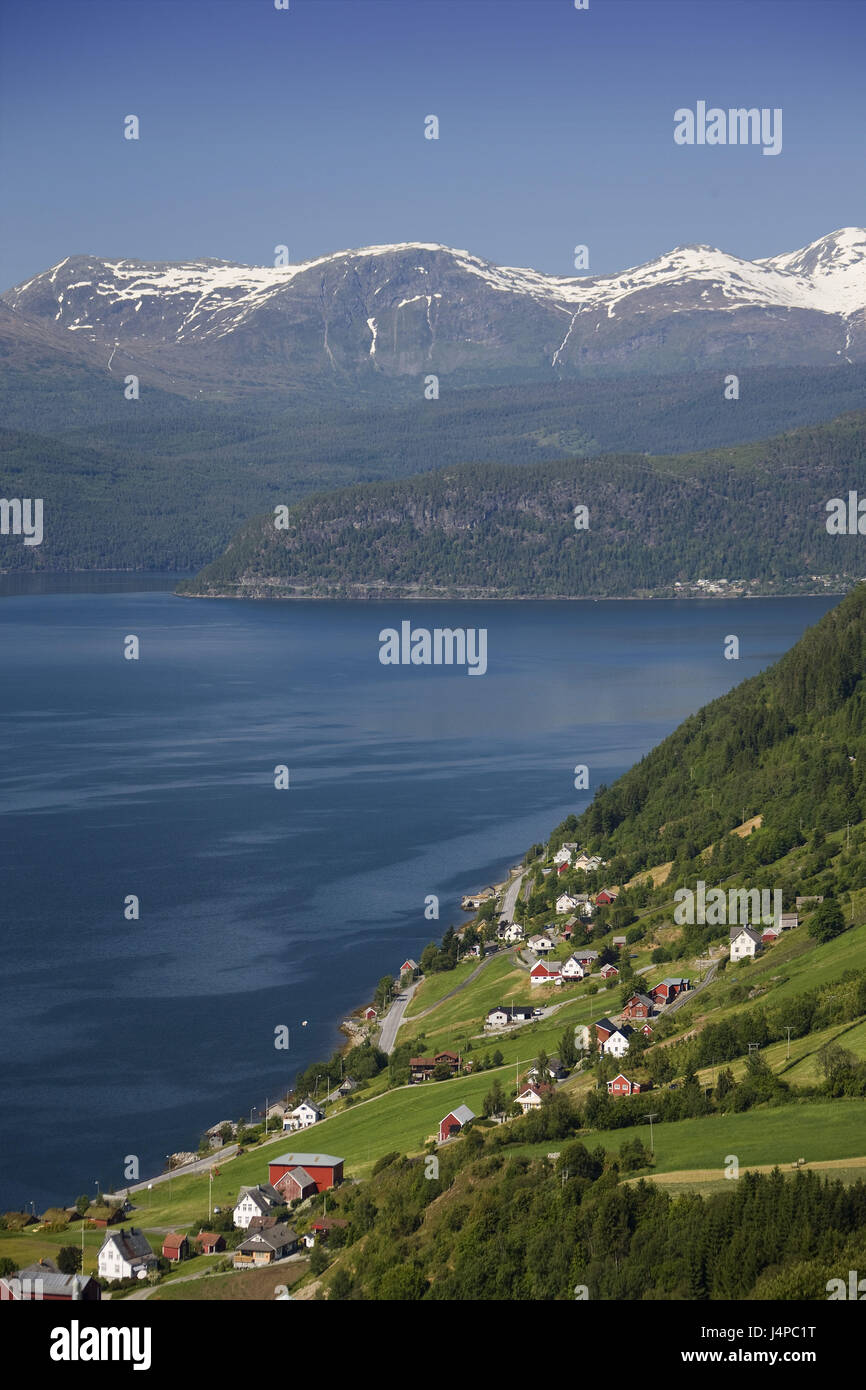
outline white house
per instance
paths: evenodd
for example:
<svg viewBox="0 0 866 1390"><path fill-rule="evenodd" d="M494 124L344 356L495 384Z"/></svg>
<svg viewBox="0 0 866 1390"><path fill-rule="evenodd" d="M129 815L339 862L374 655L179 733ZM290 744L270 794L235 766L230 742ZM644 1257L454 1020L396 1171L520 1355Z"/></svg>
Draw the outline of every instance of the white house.
<svg viewBox="0 0 866 1390"><path fill-rule="evenodd" d="M97 1269L99 1276L111 1280L135 1277L141 1279L145 1278L151 1268L156 1266L157 1258L145 1236L136 1227L107 1233L97 1255Z"/></svg>
<svg viewBox="0 0 866 1390"><path fill-rule="evenodd" d="M542 983L559 983L561 980L561 973L555 962L552 968L539 961L534 965L530 971L530 984L535 985Z"/></svg>
<svg viewBox="0 0 866 1390"><path fill-rule="evenodd" d="M528 944L529 948L537 954L545 954L555 949L556 943L554 939L546 933L542 933L530 938Z"/></svg>
<svg viewBox="0 0 866 1390"><path fill-rule="evenodd" d="M591 918L595 909L595 905L587 894L578 894L575 899L577 913L582 919Z"/></svg>
<svg viewBox="0 0 866 1390"><path fill-rule="evenodd" d="M524 1114L531 1110L538 1109L542 1105L543 1097L542 1089L533 1084L529 1084L516 1096L515 1103L520 1106Z"/></svg>
<svg viewBox="0 0 866 1390"><path fill-rule="evenodd" d="M553 865L570 864L572 851L564 844L556 853L553 857Z"/></svg>
<svg viewBox="0 0 866 1390"><path fill-rule="evenodd" d="M603 1053L619 1058L625 1055L629 1049L630 1036L633 1031L627 1024L615 1030L603 1041L601 1049Z"/></svg>
<svg viewBox="0 0 866 1390"><path fill-rule="evenodd" d="M238 1200L233 1213L233 1223L236 1228L247 1229L254 1218L267 1216L272 1208L285 1205L285 1199L269 1183L253 1187L240 1187Z"/></svg>
<svg viewBox="0 0 866 1390"><path fill-rule="evenodd" d="M569 913L578 908L579 904L578 899L569 894L565 893L557 897L555 908L557 914L564 914Z"/></svg>
<svg viewBox="0 0 866 1390"><path fill-rule="evenodd" d="M308 1099L300 1104L284 1118L283 1130L295 1130L306 1129L325 1118L325 1112L313 1102Z"/></svg>
<svg viewBox="0 0 866 1390"><path fill-rule="evenodd" d="M501 930L502 938L505 942L513 943L522 940L525 934L524 928L516 922L506 924Z"/></svg>
<svg viewBox="0 0 866 1390"><path fill-rule="evenodd" d="M485 1026L491 1028L506 1027L513 1023L529 1021L533 1018L531 1006L504 1006L500 1005L491 1010L486 1017Z"/></svg>
<svg viewBox="0 0 866 1390"><path fill-rule="evenodd" d="M732 963L748 957L753 958L763 945L760 932L746 926L735 926L730 929L730 959Z"/></svg>
<svg viewBox="0 0 866 1390"><path fill-rule="evenodd" d="M573 979L582 980L589 973L588 969L574 954L563 963L561 969L561 973L564 979Z"/></svg>

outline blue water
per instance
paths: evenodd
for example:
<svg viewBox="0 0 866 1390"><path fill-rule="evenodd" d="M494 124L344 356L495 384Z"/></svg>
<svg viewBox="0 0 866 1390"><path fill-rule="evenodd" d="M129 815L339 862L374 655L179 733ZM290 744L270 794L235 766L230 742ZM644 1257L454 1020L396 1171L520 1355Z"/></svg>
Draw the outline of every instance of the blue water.
<svg viewBox="0 0 866 1390"><path fill-rule="evenodd" d="M17 593L0 599L0 740L0 891L3 937L0 1208L47 1203L121 1184L124 1156L138 1154L143 1175L161 1169L166 1152L195 1146L201 1130L283 1094L299 1068L335 1049L339 1020L370 997L375 982L462 917L459 896L501 876L517 856L589 797L572 789L575 763L589 764L592 787L612 780L699 706L773 661L838 599L654 602L381 604L212 602L181 600L127 579L128 592ZM378 662L378 631L410 618L416 626L486 627L489 673L475 678L456 668L384 667ZM140 637L140 661L122 659L125 635ZM274 1051L274 1027L291 1029L291 1051ZM428 893L442 901L439 923L423 920ZM124 897L140 896L141 920L124 920ZM740 637L741 660L723 659L724 638ZM275 765L290 767L290 789L274 790Z"/></svg>

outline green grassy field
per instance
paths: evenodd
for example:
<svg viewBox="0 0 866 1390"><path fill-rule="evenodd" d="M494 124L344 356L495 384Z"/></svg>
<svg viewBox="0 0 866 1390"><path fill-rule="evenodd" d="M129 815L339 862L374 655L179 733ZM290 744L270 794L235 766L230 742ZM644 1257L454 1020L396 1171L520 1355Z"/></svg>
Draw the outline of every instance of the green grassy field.
<svg viewBox="0 0 866 1390"><path fill-rule="evenodd" d="M814 1103L794 1103L781 1107L653 1125L656 1173L690 1170L717 1170L722 1181L727 1154L737 1156L741 1169L753 1165L789 1166L801 1157L808 1161L862 1157L866 1154L866 1100L838 1100ZM650 1137L648 1123L635 1128L596 1132L580 1137L589 1148L600 1146L616 1154L624 1142L639 1133L648 1146ZM560 1149L565 1141L520 1146L506 1151L539 1154Z"/></svg>
<svg viewBox="0 0 866 1390"><path fill-rule="evenodd" d="M404 1020L412 1019L419 1013L439 1002L446 993L463 983L478 965L479 961L471 961L460 964L452 971L444 971L425 977L420 983L407 1007ZM491 964L484 969L489 971L495 967Z"/></svg>

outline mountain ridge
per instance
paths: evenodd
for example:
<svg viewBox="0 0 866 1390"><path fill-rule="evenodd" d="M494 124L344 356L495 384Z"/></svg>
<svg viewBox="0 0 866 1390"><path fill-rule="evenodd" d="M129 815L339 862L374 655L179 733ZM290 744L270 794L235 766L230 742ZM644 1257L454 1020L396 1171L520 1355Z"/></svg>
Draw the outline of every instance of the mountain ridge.
<svg viewBox="0 0 866 1390"><path fill-rule="evenodd" d="M0 294L0 303L26 320L46 322L90 344L101 344L142 357L144 369L192 376L203 390L242 384L263 387L324 377L345 384L354 379L406 379L431 374L471 381L496 372L513 380L535 374L549 381L585 372L618 373L703 366L775 365L866 360L866 229L847 226L794 251L750 262L704 244L688 244L613 275L558 276L495 262L433 241L385 244L331 253L295 264L256 267L210 257L176 263L72 256Z"/></svg>

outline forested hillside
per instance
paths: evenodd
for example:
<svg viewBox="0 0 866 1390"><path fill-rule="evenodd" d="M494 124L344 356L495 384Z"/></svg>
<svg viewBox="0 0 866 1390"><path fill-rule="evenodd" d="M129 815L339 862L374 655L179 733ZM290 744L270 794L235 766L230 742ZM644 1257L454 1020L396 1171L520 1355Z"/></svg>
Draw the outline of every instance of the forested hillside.
<svg viewBox="0 0 866 1390"><path fill-rule="evenodd" d="M860 584L771 668L742 684L696 713L609 788L599 788L589 809L558 827L553 840L575 838L605 846L613 880L620 881L661 862L674 861L671 882L691 876L747 874L774 863L816 831L820 841L803 857L802 872L807 876L822 873L823 835L866 821L866 585ZM761 827L744 838L727 832L755 814L762 817ZM852 863L850 874L861 873L859 862ZM708 862L702 851L716 845Z"/></svg>
<svg viewBox="0 0 866 1390"><path fill-rule="evenodd" d="M3 496L43 497L46 535L38 548L0 538L0 570L113 568L186 570L216 559L242 523L279 503L294 503L317 491L482 461L523 466L617 450L673 452L753 441L794 425L819 422L860 406L866 392L866 369L862 365L817 369L756 369L742 375L740 400L725 401L719 372L670 377L642 377L455 390L442 380L439 400L423 400L420 380L417 401L409 407L380 384L377 397L363 391L268 395L232 401L188 398L163 386L143 384L139 400L125 399L123 369L113 375L85 360L71 364L42 348L22 362L6 350L0 322L0 416L3 420Z"/></svg>
<svg viewBox="0 0 866 1390"><path fill-rule="evenodd" d="M865 571L860 537L828 535L826 501L866 484L866 413L860 411L823 426L803 428L759 444L667 457L615 455L513 467L491 464L442 469L398 483L355 486L307 500L290 511L287 526L278 530L273 514L257 518L237 534L225 554L182 590L201 595L302 596L453 595L515 597L596 597L673 594L702 580L742 581L742 592L793 592L821 587L814 576L842 578L839 588Z"/></svg>

